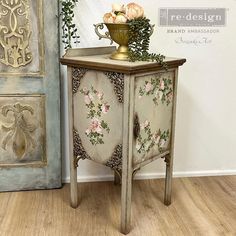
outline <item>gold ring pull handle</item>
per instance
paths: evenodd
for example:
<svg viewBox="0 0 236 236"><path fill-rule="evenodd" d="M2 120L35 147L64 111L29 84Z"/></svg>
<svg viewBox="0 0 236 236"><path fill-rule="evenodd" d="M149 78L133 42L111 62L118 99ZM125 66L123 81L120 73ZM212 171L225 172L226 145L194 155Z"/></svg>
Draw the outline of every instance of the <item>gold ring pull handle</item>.
<svg viewBox="0 0 236 236"><path fill-rule="evenodd" d="M103 37L104 39L108 39L112 42L109 44L113 44L113 40L112 40L110 35L109 32L105 32L105 35L102 34L98 31L104 29L104 23L100 23L98 24L94 24L95 30L95 32L98 36L100 41Z"/></svg>
<svg viewBox="0 0 236 236"><path fill-rule="evenodd" d="M134 124L133 131L134 139L137 139L140 133L140 125L139 118L137 114L135 114L134 119Z"/></svg>

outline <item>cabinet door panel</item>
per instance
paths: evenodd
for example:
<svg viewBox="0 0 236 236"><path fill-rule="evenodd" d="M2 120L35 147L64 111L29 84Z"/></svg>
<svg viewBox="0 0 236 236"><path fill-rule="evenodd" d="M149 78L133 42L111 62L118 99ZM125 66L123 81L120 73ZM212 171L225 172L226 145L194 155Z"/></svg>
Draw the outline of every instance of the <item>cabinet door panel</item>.
<svg viewBox="0 0 236 236"><path fill-rule="evenodd" d="M114 85L105 73L96 71L88 70L80 81L79 87L74 95L73 103L74 109L74 127L78 134L82 144L83 148L87 154L85 157L102 164L107 164L114 154L118 145L122 145L122 103L120 103L118 98L114 91Z"/></svg>
<svg viewBox="0 0 236 236"><path fill-rule="evenodd" d="M135 136L135 140L133 145L134 153L133 164L134 166L150 159L168 150L169 150L171 133L172 108L174 76L174 72L164 72L160 73L138 76L135 79L135 107L134 111L135 115L135 125L134 129L136 129Z"/></svg>

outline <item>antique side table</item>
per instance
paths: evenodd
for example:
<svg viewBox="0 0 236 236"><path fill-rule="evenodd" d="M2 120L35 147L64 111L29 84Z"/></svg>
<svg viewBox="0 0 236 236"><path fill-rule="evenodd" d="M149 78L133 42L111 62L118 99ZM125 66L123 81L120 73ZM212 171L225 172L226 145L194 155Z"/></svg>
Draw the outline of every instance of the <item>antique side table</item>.
<svg viewBox="0 0 236 236"><path fill-rule="evenodd" d="M114 170L116 184L121 178L121 232L126 234L130 231L131 209L131 192L133 175L143 166L159 158L164 158L166 165L165 193L164 202L168 206L171 202L171 186L173 162L174 134L178 69L186 60L182 59L166 58L166 62L168 66L168 71L164 70L157 62L133 62L110 60L109 56L115 49L115 47L102 47L104 48L70 49L61 60L62 64L67 65L68 77L68 86L70 162L71 200L72 207L76 208L78 204L77 181L77 168L79 159L88 159L109 167Z"/></svg>

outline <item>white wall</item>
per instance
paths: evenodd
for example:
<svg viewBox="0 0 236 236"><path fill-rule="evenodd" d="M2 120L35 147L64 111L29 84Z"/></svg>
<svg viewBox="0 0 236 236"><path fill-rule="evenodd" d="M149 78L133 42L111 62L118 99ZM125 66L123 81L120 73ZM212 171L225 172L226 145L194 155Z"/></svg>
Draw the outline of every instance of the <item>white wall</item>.
<svg viewBox="0 0 236 236"><path fill-rule="evenodd" d="M222 174L236 174L236 155L235 151L236 143L236 97L235 93L236 83L236 62L235 58L236 52L236 29L235 25L236 21L236 0L194 0L190 1L178 0L141 0L136 2L145 8L146 14L156 26L155 32L151 39L151 51L160 52L166 55L176 57L183 57L187 59L187 63L180 69L177 112L175 157L174 166L175 176L213 175ZM215 34L167 34L167 28L162 27L158 27L158 7L193 7L228 8L227 15L227 26L218 28L220 32ZM99 41L94 32L93 24L101 22L103 14L110 10L111 3L116 1L104 0L80 0L76 14L76 22L80 30L81 40L79 47L91 47L108 45L105 40ZM91 180L98 180L111 179L112 172L107 168L88 161L81 161L78 171L78 177L80 181ZM164 162L158 159L141 170L138 175L139 178L148 178L164 176ZM181 36L185 39L193 39L197 37L206 37L213 42L210 43L198 45L180 43L176 43ZM68 156L64 158L63 176L64 182L69 180L69 163ZM127 4L130 1L122 1ZM68 150L64 150L66 155Z"/></svg>

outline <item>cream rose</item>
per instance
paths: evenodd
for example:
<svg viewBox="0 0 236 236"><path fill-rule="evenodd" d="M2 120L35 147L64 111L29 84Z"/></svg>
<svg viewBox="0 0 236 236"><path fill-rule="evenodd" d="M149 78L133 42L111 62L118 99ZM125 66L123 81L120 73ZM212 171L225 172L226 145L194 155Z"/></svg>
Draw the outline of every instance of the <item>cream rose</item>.
<svg viewBox="0 0 236 236"><path fill-rule="evenodd" d="M118 23L116 24L121 23L126 23L127 21L127 19L125 15L123 14L118 14L115 19L114 22L114 23Z"/></svg>
<svg viewBox="0 0 236 236"><path fill-rule="evenodd" d="M121 12L125 13L125 6L123 5L114 3L113 5L112 3L112 11L115 12Z"/></svg>
<svg viewBox="0 0 236 236"><path fill-rule="evenodd" d="M103 18L104 23L114 23L116 16L114 13L106 13Z"/></svg>
<svg viewBox="0 0 236 236"><path fill-rule="evenodd" d="M126 7L126 15L129 20L131 20L144 17L144 9L142 7L135 3L129 3Z"/></svg>

